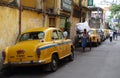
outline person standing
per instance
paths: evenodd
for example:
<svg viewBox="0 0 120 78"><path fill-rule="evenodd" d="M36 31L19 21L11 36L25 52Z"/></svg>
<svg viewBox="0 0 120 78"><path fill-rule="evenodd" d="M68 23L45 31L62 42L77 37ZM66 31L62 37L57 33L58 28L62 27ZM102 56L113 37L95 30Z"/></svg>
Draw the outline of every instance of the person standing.
<svg viewBox="0 0 120 78"><path fill-rule="evenodd" d="M63 33L66 38L68 38L68 33L66 28Z"/></svg>
<svg viewBox="0 0 120 78"><path fill-rule="evenodd" d="M110 42L112 42L113 35L113 31L111 30L109 34L110 34Z"/></svg>
<svg viewBox="0 0 120 78"><path fill-rule="evenodd" d="M85 48L87 44L87 40L88 34L86 29L84 29L83 33L82 42L81 46L83 47L83 51L85 51Z"/></svg>

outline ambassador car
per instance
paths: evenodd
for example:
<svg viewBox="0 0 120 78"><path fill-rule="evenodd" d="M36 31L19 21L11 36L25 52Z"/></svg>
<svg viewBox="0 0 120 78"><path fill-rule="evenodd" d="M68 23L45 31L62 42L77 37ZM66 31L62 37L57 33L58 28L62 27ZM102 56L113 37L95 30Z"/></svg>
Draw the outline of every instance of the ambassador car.
<svg viewBox="0 0 120 78"><path fill-rule="evenodd" d="M88 33L90 37L91 41L91 43L95 45L96 46L98 46L102 41L101 37L98 30L94 28L91 28Z"/></svg>
<svg viewBox="0 0 120 78"><path fill-rule="evenodd" d="M16 44L14 46L6 47L2 53L3 61L3 65L4 67L8 67L25 66L30 66L47 65L51 72L52 71L56 71L58 67L58 64L59 60L60 60L67 57L68 58L72 61L74 58L73 45L71 40L64 37L63 33L60 29L56 28L36 28L25 31L21 34L17 40Z"/></svg>

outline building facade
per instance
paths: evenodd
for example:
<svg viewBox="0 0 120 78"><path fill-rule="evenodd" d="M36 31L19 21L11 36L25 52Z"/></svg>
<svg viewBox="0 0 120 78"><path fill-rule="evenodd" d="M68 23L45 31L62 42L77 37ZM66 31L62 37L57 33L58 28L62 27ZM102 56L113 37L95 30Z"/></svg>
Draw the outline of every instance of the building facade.
<svg viewBox="0 0 120 78"><path fill-rule="evenodd" d="M89 24L91 28L103 28L103 9L99 7L89 7Z"/></svg>
<svg viewBox="0 0 120 78"><path fill-rule="evenodd" d="M1 27L0 34L0 51L6 47L15 44L15 42L19 34L20 33L26 30L31 28L46 27L55 27L59 28L63 30L67 29L67 30L69 33L69 37L73 40L76 33L75 28L76 23L83 22L83 18L87 19L87 15L86 10L84 10L82 6L83 6L82 1L85 3L84 0L4 0L0 0L0 10L3 10L1 11L0 12L0 29ZM85 0L86 1L88 0Z"/></svg>
<svg viewBox="0 0 120 78"><path fill-rule="evenodd" d="M73 6L72 19L72 24L71 28L70 32L71 30L70 37L73 41L74 39L74 38L76 35L76 23L78 23L88 21L88 14L89 10L87 4L88 4L88 0L73 0Z"/></svg>
<svg viewBox="0 0 120 78"><path fill-rule="evenodd" d="M82 5L81 3L82 8L81 17L81 22L89 21L88 20L88 14L89 10L88 5L88 0L82 0Z"/></svg>

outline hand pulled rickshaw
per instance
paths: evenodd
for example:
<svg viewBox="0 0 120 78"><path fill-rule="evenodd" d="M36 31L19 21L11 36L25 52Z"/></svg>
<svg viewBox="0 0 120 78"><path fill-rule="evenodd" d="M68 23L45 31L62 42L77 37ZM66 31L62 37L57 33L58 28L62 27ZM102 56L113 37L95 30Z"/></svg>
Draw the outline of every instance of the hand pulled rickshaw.
<svg viewBox="0 0 120 78"><path fill-rule="evenodd" d="M88 34L88 37L85 38L81 35L83 34L77 34L74 39L74 44L75 48L80 48L81 46L84 52L85 50L85 48L89 48L91 50L92 45L91 40L91 39Z"/></svg>
<svg viewBox="0 0 120 78"><path fill-rule="evenodd" d="M88 33L89 29L89 28L84 26L83 28L82 25L78 25L76 29L76 35L74 39L74 44L75 48L80 48L81 46L84 52L85 50L85 48L89 48L91 50L92 45L91 40L91 39ZM84 30L85 30L85 31L84 32Z"/></svg>

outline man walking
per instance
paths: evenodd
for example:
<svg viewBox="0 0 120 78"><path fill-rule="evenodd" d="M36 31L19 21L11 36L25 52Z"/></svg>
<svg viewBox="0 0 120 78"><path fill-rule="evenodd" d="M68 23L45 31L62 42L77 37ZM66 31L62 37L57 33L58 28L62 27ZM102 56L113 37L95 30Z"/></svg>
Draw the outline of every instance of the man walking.
<svg viewBox="0 0 120 78"><path fill-rule="evenodd" d="M113 35L113 31L111 30L109 34L110 34L110 42L112 42Z"/></svg>

